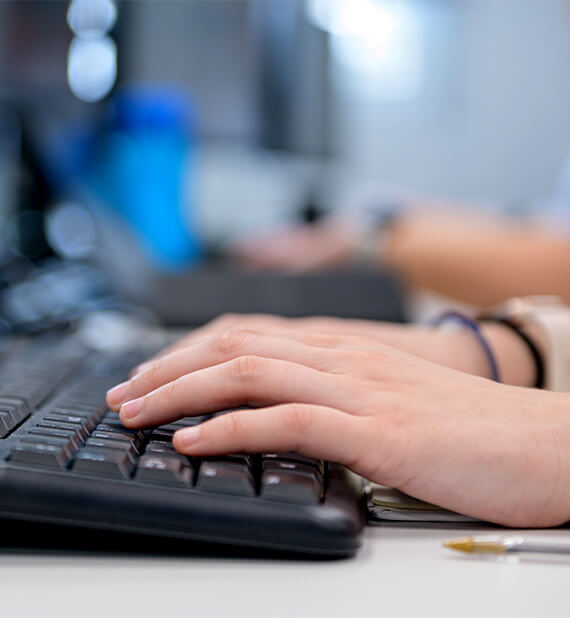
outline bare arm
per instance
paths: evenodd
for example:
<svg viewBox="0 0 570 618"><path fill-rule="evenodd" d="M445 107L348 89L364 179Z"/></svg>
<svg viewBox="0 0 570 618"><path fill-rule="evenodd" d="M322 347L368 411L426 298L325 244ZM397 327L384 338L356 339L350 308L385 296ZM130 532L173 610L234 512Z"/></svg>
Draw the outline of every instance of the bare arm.
<svg viewBox="0 0 570 618"><path fill-rule="evenodd" d="M555 294L570 303L570 238L550 230L481 218L440 215L410 217L395 226L389 237L383 260L399 272L413 284L477 306L489 306L509 297L534 294Z"/></svg>

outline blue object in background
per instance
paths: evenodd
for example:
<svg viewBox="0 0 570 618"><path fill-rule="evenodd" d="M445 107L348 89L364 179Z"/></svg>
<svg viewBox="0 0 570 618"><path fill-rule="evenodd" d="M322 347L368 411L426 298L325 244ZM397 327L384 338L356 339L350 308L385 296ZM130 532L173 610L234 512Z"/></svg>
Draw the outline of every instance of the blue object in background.
<svg viewBox="0 0 570 618"><path fill-rule="evenodd" d="M199 259L201 252L200 244L193 217L192 195L188 195L188 189L192 184L188 176L193 168L194 145L193 140L194 110L188 98L177 91L147 86L137 86L119 92L109 104L108 115L87 169L87 182L98 198L118 212L131 226L157 267L176 270L186 267Z"/></svg>

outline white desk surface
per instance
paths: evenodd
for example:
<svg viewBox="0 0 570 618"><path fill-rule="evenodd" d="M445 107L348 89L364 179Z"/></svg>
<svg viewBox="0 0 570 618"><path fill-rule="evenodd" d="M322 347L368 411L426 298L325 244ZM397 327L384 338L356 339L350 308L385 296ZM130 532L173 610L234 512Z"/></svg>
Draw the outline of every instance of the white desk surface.
<svg viewBox="0 0 570 618"><path fill-rule="evenodd" d="M363 546L356 558L330 562L311 562L239 559L235 558L109 556L26 554L0 553L0 616L7 618L18 616L97 617L107 616L208 617L335 617L350 618L363 616L488 616L537 617L570 616L570 557L560 560L542 556L540 560L508 561L463 557L441 547L442 541L471 532L469 528L414 528L392 525L367 529ZM551 534L570 535L570 530L556 530Z"/></svg>

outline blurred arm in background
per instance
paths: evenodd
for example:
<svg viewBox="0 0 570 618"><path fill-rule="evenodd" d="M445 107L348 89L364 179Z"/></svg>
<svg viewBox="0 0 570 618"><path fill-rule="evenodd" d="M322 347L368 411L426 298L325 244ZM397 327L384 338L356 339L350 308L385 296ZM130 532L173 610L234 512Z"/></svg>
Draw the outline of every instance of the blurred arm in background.
<svg viewBox="0 0 570 618"><path fill-rule="evenodd" d="M242 242L233 249L233 253L242 264L252 268L266 268L296 272L358 264L365 252L368 263L392 269L413 286L426 289L480 307L491 305L515 295L555 294L570 303L570 233L565 227L528 220L486 215L468 214L449 203L407 203L401 213L387 224L363 228L362 222L351 220L350 211L327 218L315 224L294 226Z"/></svg>

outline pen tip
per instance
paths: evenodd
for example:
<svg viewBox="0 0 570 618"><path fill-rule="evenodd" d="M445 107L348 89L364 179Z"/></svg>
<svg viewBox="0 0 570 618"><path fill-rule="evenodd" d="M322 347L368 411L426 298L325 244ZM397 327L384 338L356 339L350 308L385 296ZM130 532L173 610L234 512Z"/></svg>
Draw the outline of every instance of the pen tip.
<svg viewBox="0 0 570 618"><path fill-rule="evenodd" d="M464 537L456 539L444 542L444 546L451 549L468 553L472 553L474 549L474 541L473 537Z"/></svg>

